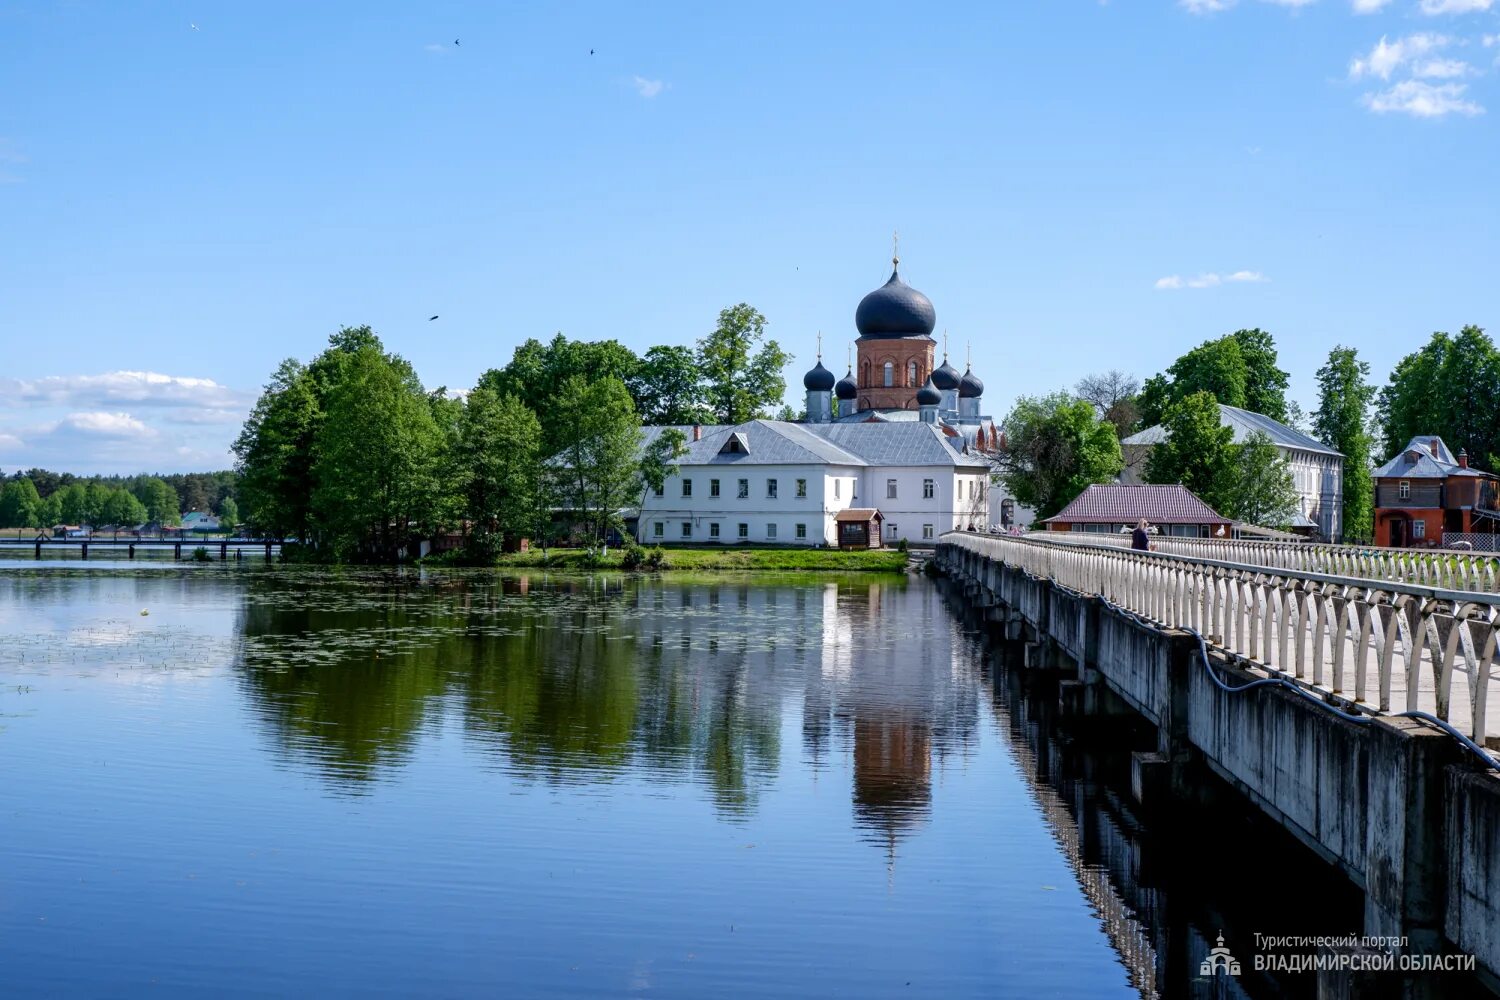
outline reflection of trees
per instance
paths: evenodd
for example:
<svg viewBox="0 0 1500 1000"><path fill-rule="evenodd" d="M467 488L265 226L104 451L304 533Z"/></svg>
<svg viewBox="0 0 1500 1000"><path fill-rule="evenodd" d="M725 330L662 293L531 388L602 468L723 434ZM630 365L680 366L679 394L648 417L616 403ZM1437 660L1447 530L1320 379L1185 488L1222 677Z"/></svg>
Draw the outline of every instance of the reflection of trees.
<svg viewBox="0 0 1500 1000"><path fill-rule="evenodd" d="M456 699L468 737L503 754L503 766L523 776L550 781L595 780L632 766L659 778L702 781L722 809L735 813L753 806L757 789L774 777L779 761L780 688L778 657L785 659L784 642L749 625L766 602L766 588L740 587L721 604L720 587L683 588L636 581L599 589L577 579L560 584L454 576L446 586L412 588L402 580L365 575L345 583L327 576L299 586L279 575L254 581L243 619L242 673L254 703L290 751L312 757L332 779L358 782L405 758L422 726L436 723L443 697Z"/></svg>

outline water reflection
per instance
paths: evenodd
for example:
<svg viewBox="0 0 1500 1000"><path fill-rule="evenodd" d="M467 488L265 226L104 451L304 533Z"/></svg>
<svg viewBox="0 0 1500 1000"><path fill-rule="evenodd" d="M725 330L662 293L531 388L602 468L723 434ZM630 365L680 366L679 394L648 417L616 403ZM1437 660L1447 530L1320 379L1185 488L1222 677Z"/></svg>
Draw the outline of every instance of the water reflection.
<svg viewBox="0 0 1500 1000"><path fill-rule="evenodd" d="M832 753L852 753L854 818L870 839L890 847L903 831L921 823L931 806L931 763L972 744L978 717L975 655L954 656L960 637L934 591L901 578L684 584L626 577L359 576L357 589L345 577L314 575L292 581L269 574L251 579L246 591L236 666L252 702L291 758L310 763L345 792L357 792L406 760L421 736L453 713L470 743L492 755L492 764L523 778L553 784L612 781L621 776L702 784L724 817L751 811L783 767L782 722L786 703L801 700L802 756L816 768Z"/></svg>

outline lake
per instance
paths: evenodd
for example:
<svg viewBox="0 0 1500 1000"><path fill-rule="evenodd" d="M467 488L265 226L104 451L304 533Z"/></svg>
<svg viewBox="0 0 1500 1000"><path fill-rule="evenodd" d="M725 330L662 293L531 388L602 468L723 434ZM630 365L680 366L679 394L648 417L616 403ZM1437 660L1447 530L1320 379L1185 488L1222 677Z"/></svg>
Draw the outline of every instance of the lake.
<svg viewBox="0 0 1500 1000"><path fill-rule="evenodd" d="M1248 953L1252 931L1358 932L1359 900L1347 887L1250 814L1144 821L1124 803L1122 765L1139 732L1068 726L1045 679L1013 672L962 623L938 586L918 577L649 577L345 571L251 565L0 562L0 956L7 996L245 996L1072 997L1312 995L1311 977L1200 981L1196 964L1221 930Z"/></svg>

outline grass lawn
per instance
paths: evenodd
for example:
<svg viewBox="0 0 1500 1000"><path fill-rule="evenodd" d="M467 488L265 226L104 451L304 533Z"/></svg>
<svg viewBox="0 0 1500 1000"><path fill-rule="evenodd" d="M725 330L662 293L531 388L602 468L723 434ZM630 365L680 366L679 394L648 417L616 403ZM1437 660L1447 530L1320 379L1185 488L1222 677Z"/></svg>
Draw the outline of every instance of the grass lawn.
<svg viewBox="0 0 1500 1000"><path fill-rule="evenodd" d="M907 564L907 553L891 549L868 551L846 551L830 549L722 547L687 548L665 548L660 549L664 559L663 570L714 571L764 570L771 571L843 571L903 572ZM539 548L528 552L502 555L496 563L498 567L572 569L621 568L624 549L612 549L603 558L591 559L588 551L583 549L551 549L546 559Z"/></svg>

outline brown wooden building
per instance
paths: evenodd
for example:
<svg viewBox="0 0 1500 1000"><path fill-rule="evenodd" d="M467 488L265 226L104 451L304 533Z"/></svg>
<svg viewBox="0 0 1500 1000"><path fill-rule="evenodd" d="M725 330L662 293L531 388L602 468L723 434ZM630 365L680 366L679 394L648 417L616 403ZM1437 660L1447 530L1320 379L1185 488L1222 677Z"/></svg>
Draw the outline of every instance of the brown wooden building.
<svg viewBox="0 0 1500 1000"><path fill-rule="evenodd" d="M840 511L836 516L838 544L841 549L875 549L881 547L883 517L877 509L854 508Z"/></svg>
<svg viewBox="0 0 1500 1000"><path fill-rule="evenodd" d="M1414 437L1401 452L1373 473L1376 491L1374 543L1394 547L1433 547L1462 542L1493 550L1500 521L1500 512L1497 508L1497 476L1470 467L1467 454L1461 450L1456 458L1439 436Z"/></svg>

